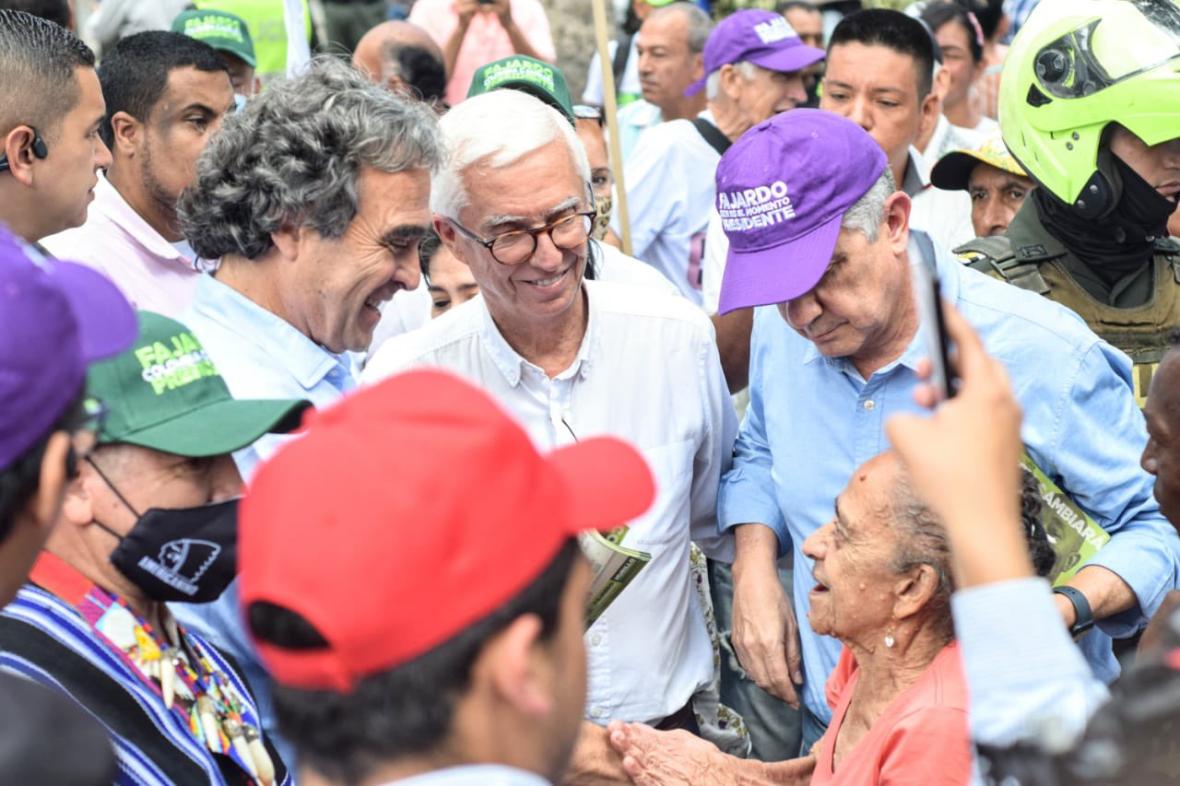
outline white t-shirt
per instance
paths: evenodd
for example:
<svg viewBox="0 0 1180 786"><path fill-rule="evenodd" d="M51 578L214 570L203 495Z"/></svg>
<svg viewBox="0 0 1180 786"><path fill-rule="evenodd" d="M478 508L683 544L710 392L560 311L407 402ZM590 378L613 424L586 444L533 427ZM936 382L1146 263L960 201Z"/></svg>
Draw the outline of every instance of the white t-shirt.
<svg viewBox="0 0 1180 786"><path fill-rule="evenodd" d="M630 220L632 249L634 256L651 265L666 276L691 302L701 305L701 264L705 233L715 196L715 171L721 157L689 120L675 120L656 125L644 132L630 158L625 162L624 173ZM611 229L621 238L621 227L617 212L611 222ZM700 115L712 123L709 112Z"/></svg>

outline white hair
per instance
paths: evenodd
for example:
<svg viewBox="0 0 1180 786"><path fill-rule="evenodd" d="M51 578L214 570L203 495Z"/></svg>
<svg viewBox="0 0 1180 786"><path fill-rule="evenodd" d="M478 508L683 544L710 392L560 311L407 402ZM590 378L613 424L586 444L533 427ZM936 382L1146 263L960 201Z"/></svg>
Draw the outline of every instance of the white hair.
<svg viewBox="0 0 1180 786"><path fill-rule="evenodd" d="M885 203L897 189L891 170L886 166L882 174L864 195L845 212L841 224L842 229L861 232L871 244L877 240L880 226L885 218Z"/></svg>
<svg viewBox="0 0 1180 786"><path fill-rule="evenodd" d="M707 76L705 89L707 100L712 101L719 95L720 89L720 68ZM749 81L754 78L759 67L754 64L747 61L741 61L733 64L745 81Z"/></svg>
<svg viewBox="0 0 1180 786"><path fill-rule="evenodd" d="M578 174L590 189L591 173L586 153L571 123L560 113L535 97L515 89L499 89L465 100L442 117L440 125L447 157L433 178L430 205L434 213L453 219L469 202L463 173L474 164L485 164L497 169L509 166L525 156L558 139L565 143Z"/></svg>

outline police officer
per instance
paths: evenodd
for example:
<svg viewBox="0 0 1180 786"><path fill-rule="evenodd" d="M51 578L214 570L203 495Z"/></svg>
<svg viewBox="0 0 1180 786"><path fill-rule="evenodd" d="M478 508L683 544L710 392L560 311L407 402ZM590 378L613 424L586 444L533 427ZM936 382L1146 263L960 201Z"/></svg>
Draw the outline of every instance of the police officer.
<svg viewBox="0 0 1180 786"><path fill-rule="evenodd" d="M1000 94L1000 118L1005 144L1039 186L1010 223L1006 238L980 238L955 250L972 266L1060 302L1077 312L1097 334L1128 354L1134 363L1134 393L1142 406L1152 374L1167 346L1167 329L1180 323L1180 243L1168 239L1166 226L1180 192L1180 128L1175 119L1180 103L1180 7L1175 0L1048 0L1040 4L1017 37L1007 56Z"/></svg>

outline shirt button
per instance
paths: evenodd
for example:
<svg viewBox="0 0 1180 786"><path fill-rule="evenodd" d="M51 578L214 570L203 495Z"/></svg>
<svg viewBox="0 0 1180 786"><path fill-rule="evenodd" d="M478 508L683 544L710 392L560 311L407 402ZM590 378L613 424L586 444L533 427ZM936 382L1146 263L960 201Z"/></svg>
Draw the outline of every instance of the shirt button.
<svg viewBox="0 0 1180 786"><path fill-rule="evenodd" d="M591 645L596 647L601 645L602 641L602 637L601 634L594 634L591 638Z"/></svg>
<svg viewBox="0 0 1180 786"><path fill-rule="evenodd" d="M606 711L602 707L596 706L592 708L591 713L592 717L597 718L601 718L606 715Z"/></svg>
<svg viewBox="0 0 1180 786"><path fill-rule="evenodd" d="M875 403L871 398L863 403L863 408L867 411L873 411L875 408Z"/></svg>

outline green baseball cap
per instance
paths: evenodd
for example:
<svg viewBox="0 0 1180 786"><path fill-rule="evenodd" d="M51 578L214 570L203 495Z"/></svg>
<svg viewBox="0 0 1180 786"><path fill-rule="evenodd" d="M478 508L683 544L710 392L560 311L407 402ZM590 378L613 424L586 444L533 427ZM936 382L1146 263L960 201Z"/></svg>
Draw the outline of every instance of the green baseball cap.
<svg viewBox="0 0 1180 786"><path fill-rule="evenodd" d="M484 65L475 72L467 96L469 98L502 88L516 89L530 94L558 110L573 124L575 120L573 104L563 72L555 66L525 55L512 55Z"/></svg>
<svg viewBox="0 0 1180 786"><path fill-rule="evenodd" d="M87 392L109 407L98 437L99 444L130 444L188 457L206 457L227 454L247 446L267 433L284 433L297 428L310 402L302 400L241 400L232 398L227 386L198 340L185 325L156 313L138 311L139 335L131 348L110 359L91 366L87 381Z"/></svg>
<svg viewBox="0 0 1180 786"><path fill-rule="evenodd" d="M256 67L256 58L253 42L246 22L241 17L224 11L210 9L185 11L175 18L171 27L172 32L180 33L204 43L215 49L229 53L239 58L252 67Z"/></svg>

